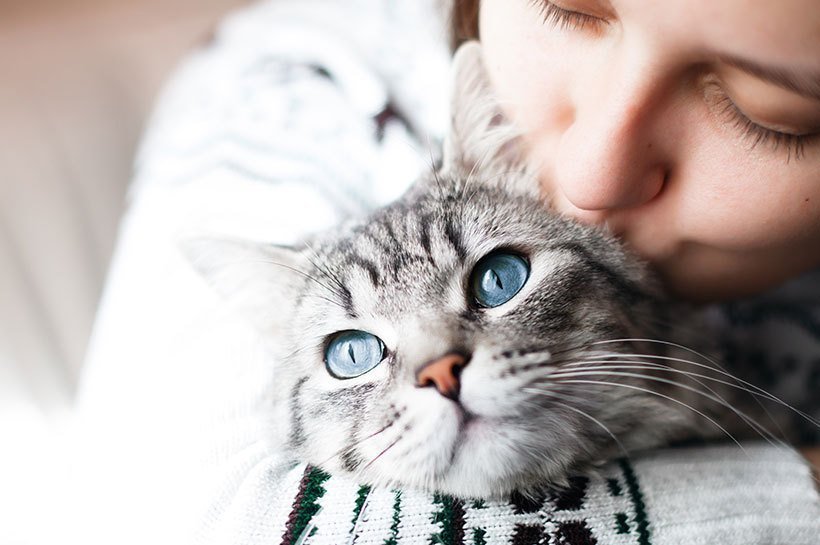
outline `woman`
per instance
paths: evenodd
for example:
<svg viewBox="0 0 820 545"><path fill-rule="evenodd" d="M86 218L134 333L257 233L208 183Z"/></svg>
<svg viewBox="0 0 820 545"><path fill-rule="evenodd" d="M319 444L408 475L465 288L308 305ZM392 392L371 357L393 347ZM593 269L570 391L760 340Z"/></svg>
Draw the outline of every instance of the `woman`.
<svg viewBox="0 0 820 545"><path fill-rule="evenodd" d="M671 1L660 4L634 0L486 1L456 1L454 18L463 38L481 38L490 75L509 116L526 129L530 153L540 164L543 193L557 209L584 222L606 223L660 270L669 285L681 296L705 301L724 300L759 293L820 264L820 32L820 6L809 0L759 4L750 9L747 2Z"/></svg>
<svg viewBox="0 0 820 545"><path fill-rule="evenodd" d="M277 438L268 436L268 399L275 382L270 361L253 350L255 336L242 324L223 320L224 308L178 254L178 234L201 231L287 242L396 196L431 158L407 145L441 134L447 54L433 21L433 1L338 0L278 0L261 3L225 23L211 46L193 58L168 89L143 146L132 202L101 309L80 394L88 475L81 483L94 507L77 516L77 524L103 541L172 542L281 543L286 520L293 543L311 518L318 524L317 543L345 543L366 495L355 483L341 482L283 478L274 465ZM704 301L726 300L764 291L817 266L820 261L820 150L813 136L820 124L816 87L819 9L806 0L750 9L735 3L566 0L559 5L521 0L488 0L454 3L455 41L477 36L483 43L491 78L509 116L526 129L529 154L539 163L544 198L580 221L604 222L655 266L678 295ZM662 453L623 469L613 481L598 479L564 503L563 520L522 502L481 511L482 504L443 505L441 498L385 493L372 497L360 542L533 543L549 538L567 543L721 542L738 544L782 542L813 544L820 506L805 464L786 452L754 448L743 454L732 448ZM734 303L726 319L745 335L736 353L763 342L756 304ZM820 340L796 332L808 355L793 366L798 374L815 361ZM793 296L793 286L775 289L776 301Z"/></svg>

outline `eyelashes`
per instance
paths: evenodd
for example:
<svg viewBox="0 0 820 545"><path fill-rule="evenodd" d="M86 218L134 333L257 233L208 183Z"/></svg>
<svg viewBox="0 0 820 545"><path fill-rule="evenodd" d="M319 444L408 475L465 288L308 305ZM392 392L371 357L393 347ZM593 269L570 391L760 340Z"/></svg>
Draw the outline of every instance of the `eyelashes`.
<svg viewBox="0 0 820 545"><path fill-rule="evenodd" d="M606 20L586 14L561 8L547 0L530 0L530 3L539 11L544 23L563 30L582 30L588 28L597 27L608 24Z"/></svg>
<svg viewBox="0 0 820 545"><path fill-rule="evenodd" d="M787 155L787 161L801 159L805 153L805 146L811 135L800 135L785 133L762 126L749 119L736 105L719 84L715 83L709 83L707 97L712 103L716 113L727 123L733 126L740 134L743 139L748 142L750 151L759 146L767 146L773 151L784 151Z"/></svg>
<svg viewBox="0 0 820 545"><path fill-rule="evenodd" d="M710 82L707 99L709 105L722 121L732 127L748 145L750 151L763 145L775 153L780 152L785 153L787 162L800 160L805 154L807 144L816 134L800 135L781 132L761 125L751 120L734 102L718 83ZM538 11L543 23L560 30L580 31L584 30L597 31L609 24L608 20L560 7L549 0L529 0L530 4Z"/></svg>

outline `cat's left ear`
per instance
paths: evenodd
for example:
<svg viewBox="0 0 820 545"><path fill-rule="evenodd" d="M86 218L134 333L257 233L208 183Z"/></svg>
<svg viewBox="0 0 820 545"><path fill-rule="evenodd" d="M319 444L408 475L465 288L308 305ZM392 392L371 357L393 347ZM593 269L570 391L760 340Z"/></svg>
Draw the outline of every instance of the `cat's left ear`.
<svg viewBox="0 0 820 545"><path fill-rule="evenodd" d="M304 253L294 248L234 239L194 238L180 241L179 247L196 271L202 275L211 287L261 331L271 335L279 332L290 319L307 274L308 261Z"/></svg>
<svg viewBox="0 0 820 545"><path fill-rule="evenodd" d="M451 73L450 129L445 141L442 165L442 171L464 176L475 172L494 173L520 170L523 166L519 140L521 135L514 126L504 118L500 105L492 89L489 77L484 64L481 44L476 41L469 41L460 46L453 58Z"/></svg>

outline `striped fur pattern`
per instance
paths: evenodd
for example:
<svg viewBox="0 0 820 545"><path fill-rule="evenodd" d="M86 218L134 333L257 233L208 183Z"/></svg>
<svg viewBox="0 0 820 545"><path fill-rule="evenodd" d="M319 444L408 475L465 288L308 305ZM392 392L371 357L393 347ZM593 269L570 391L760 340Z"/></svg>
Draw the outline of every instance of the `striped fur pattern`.
<svg viewBox="0 0 820 545"><path fill-rule="evenodd" d="M293 249L223 241L206 241L192 254L214 285L253 319L277 352L278 399L275 404L277 433L293 458L335 474L347 474L366 484L409 487L468 497L500 497L514 491L530 494L547 483L562 483L569 473L622 453L704 433L711 412L699 397L674 382L657 381L658 372L646 364L640 372L611 373L606 377L577 373L615 358L619 362L633 354L665 358L691 356L668 344L623 339L661 339L680 342L682 310L666 300L644 266L603 230L575 223L549 212L533 192L538 185L515 154L515 131L501 124L490 101L477 47L466 47L456 59L453 124L442 166L394 203ZM524 287L509 301L495 308L478 308L469 294L470 273L481 258L498 249L512 250L527 258L532 271ZM365 330L383 340L386 357L379 366L356 378L340 380L326 370L325 349L332 334L348 330ZM460 376L460 393L457 402L417 383L416 374L425 363L455 351L468 357Z"/></svg>
<svg viewBox="0 0 820 545"><path fill-rule="evenodd" d="M441 179L441 189L393 204L336 234L312 241L303 261L290 259L293 267L305 272L288 321L277 338L285 348L278 374L283 390L287 390L286 415L288 444L297 457L333 472L351 473L364 482L410 486L468 496L502 494L538 483L559 480L578 465L619 454L614 434L625 449L645 448L681 435L695 424L691 411L638 388L657 390L657 385L643 379L621 378L636 389L605 385L562 383L559 372L579 362L596 361L613 350L594 344L607 339L670 338L662 324L670 322L669 308L642 267L602 232L549 215L537 201L477 183L463 188L452 180ZM498 248L512 249L528 257L532 270L528 283L511 301L494 309L477 308L470 300L468 278L478 260ZM384 340L388 356L378 367L356 379L338 380L329 374L323 361L325 344L335 332L362 329ZM459 404L441 395L433 388L416 386L416 372L427 362L453 351L470 355L461 375ZM625 353L658 353L653 347L625 341L616 347ZM268 261L282 263L281 250L270 250Z"/></svg>

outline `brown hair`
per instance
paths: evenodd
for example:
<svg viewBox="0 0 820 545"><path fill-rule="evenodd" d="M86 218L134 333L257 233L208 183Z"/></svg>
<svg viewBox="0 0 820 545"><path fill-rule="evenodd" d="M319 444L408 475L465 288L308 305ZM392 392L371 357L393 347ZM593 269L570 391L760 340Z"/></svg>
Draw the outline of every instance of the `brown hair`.
<svg viewBox="0 0 820 545"><path fill-rule="evenodd" d="M451 4L450 9L450 46L453 51L464 42L473 39L478 39L478 28L479 0L450 0Z"/></svg>

